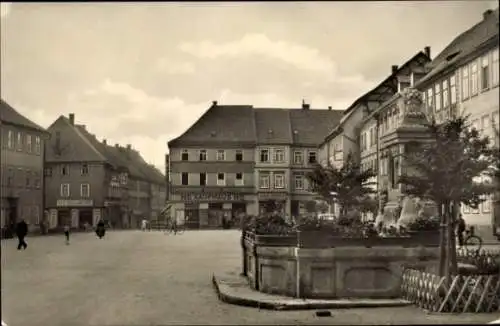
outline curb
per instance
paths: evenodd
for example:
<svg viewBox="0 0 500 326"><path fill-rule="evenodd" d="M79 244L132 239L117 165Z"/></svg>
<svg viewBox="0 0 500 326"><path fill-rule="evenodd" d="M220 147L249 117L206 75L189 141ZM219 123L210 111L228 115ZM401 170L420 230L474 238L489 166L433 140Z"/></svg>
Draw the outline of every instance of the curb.
<svg viewBox="0 0 500 326"><path fill-rule="evenodd" d="M224 302L230 304L256 308L270 310L282 311L297 310L333 309L371 308L392 307L399 307L411 305L411 303L405 300L390 302L379 303L359 302L336 302L332 300L332 302L314 302L292 303L283 303L264 301L237 296L233 296L220 291L216 276L213 273L212 278L212 282L219 299Z"/></svg>

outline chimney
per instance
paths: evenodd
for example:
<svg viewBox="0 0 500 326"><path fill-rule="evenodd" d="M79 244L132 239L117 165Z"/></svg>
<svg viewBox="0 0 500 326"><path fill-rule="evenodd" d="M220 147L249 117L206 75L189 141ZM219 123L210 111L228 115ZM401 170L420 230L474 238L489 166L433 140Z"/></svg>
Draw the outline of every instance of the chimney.
<svg viewBox="0 0 500 326"><path fill-rule="evenodd" d="M492 14L493 10L490 9L486 10L483 14L483 20L485 20Z"/></svg>
<svg viewBox="0 0 500 326"><path fill-rule="evenodd" d="M330 106L328 106L328 110L331 111L332 109L332 107Z"/></svg>
<svg viewBox="0 0 500 326"><path fill-rule="evenodd" d="M310 104L306 104L304 99L302 102L302 109L306 110L310 109Z"/></svg>
<svg viewBox="0 0 500 326"><path fill-rule="evenodd" d="M74 125L75 121L75 117L74 113L70 113L69 116L69 120L71 125Z"/></svg>
<svg viewBox="0 0 500 326"><path fill-rule="evenodd" d="M398 69L398 65L392 65L391 68L391 74L392 74L396 73Z"/></svg>
<svg viewBox="0 0 500 326"><path fill-rule="evenodd" d="M131 148L131 144L127 144L126 146L127 150L129 150L130 152Z"/></svg>
<svg viewBox="0 0 500 326"><path fill-rule="evenodd" d="M105 139L103 139L102 142L104 145L107 145L107 140Z"/></svg>
<svg viewBox="0 0 500 326"><path fill-rule="evenodd" d="M429 46L425 46L424 48L424 52L430 59L431 57L431 47Z"/></svg>
<svg viewBox="0 0 500 326"><path fill-rule="evenodd" d="M214 100L213 102L212 100L212 107L214 107L218 105L218 102Z"/></svg>
<svg viewBox="0 0 500 326"><path fill-rule="evenodd" d="M118 148L119 148L119 144L117 143L115 143L115 147Z"/></svg>

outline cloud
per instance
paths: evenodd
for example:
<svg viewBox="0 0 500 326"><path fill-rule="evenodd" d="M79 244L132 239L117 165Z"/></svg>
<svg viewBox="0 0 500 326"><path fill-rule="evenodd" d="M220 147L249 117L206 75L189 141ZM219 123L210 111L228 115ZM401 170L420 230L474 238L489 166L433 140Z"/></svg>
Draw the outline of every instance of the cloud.
<svg viewBox="0 0 500 326"><path fill-rule="evenodd" d="M180 61L174 60L170 58L163 57L158 60L156 64L156 68L160 71L165 72L169 74L193 74L195 71L195 67L193 63L185 61Z"/></svg>
<svg viewBox="0 0 500 326"><path fill-rule="evenodd" d="M329 58L321 54L317 49L308 47L298 44L282 41L276 41L269 39L265 34L246 34L244 37L236 41L218 44L211 41L204 41L197 43L192 43L188 42L180 44L179 49L184 52L200 58L208 58L213 59L221 57L234 57L250 55L258 55L270 57L274 59L283 61L299 69L316 72L325 72L330 74L334 74L336 70L336 64Z"/></svg>
<svg viewBox="0 0 500 326"><path fill-rule="evenodd" d="M3 18L8 16L11 10L11 7L12 3L8 2L0 2L0 17Z"/></svg>

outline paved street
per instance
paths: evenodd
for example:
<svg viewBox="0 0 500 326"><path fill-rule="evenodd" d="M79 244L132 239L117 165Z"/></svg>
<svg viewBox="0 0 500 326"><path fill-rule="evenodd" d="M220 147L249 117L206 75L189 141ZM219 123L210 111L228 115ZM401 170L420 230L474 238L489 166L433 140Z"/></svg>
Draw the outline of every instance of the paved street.
<svg viewBox="0 0 500 326"><path fill-rule="evenodd" d="M429 315L414 307L337 310L332 310L332 317L316 317L313 311L294 311L282 312L261 310L230 305L219 302L212 287L211 278L212 271L231 270L240 265L239 231L189 231L179 236L165 235L161 232L121 231L110 231L102 241L89 234L74 234L70 246L65 246L63 236L28 238L28 250L17 252L15 240L2 240L2 318L9 326L56 325L157 325L182 324L403 324L487 323L500 317L492 315Z"/></svg>

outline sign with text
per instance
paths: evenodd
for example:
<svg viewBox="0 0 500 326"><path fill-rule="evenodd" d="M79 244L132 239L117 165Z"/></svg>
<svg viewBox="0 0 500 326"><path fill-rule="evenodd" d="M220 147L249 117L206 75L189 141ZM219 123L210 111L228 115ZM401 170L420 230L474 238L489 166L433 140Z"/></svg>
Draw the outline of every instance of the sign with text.
<svg viewBox="0 0 500 326"><path fill-rule="evenodd" d="M181 193L181 200L184 201L237 201L241 201L244 199L243 194L239 193L225 192L204 192L200 193Z"/></svg>
<svg viewBox="0 0 500 326"><path fill-rule="evenodd" d="M64 199L61 199L57 200L57 206L60 207L84 207L93 206L93 200L89 199L74 200Z"/></svg>
<svg viewBox="0 0 500 326"><path fill-rule="evenodd" d="M286 200L287 198L287 193L273 192L262 192L258 193L258 199L261 200L280 200L278 201Z"/></svg>

